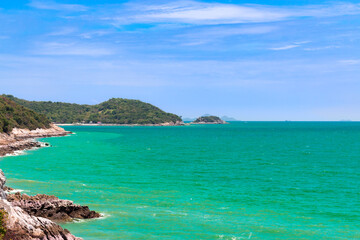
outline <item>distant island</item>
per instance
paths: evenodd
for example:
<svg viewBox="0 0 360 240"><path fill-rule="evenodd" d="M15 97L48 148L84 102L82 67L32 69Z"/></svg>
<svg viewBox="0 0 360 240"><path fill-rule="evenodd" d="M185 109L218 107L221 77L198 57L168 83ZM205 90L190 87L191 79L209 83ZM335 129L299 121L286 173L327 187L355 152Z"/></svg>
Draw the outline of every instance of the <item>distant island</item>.
<svg viewBox="0 0 360 240"><path fill-rule="evenodd" d="M233 117L226 116L222 116L221 119L225 121L239 121L239 120Z"/></svg>
<svg viewBox="0 0 360 240"><path fill-rule="evenodd" d="M233 117L230 117L225 115L219 118L223 119L221 120L228 121L239 121L239 120ZM192 122L196 120L196 118L188 117L184 117L181 119L185 122ZM205 114L203 115L201 116L203 117L210 116L214 116L210 114Z"/></svg>
<svg viewBox="0 0 360 240"><path fill-rule="evenodd" d="M203 116L198 118L194 121L190 123L192 124L227 124L227 122L223 121L223 120L216 116Z"/></svg>
<svg viewBox="0 0 360 240"><path fill-rule="evenodd" d="M136 125L182 125L183 123L180 117L174 114L166 112L148 103L137 100L118 98L113 98L100 104L92 105L85 105L61 102L41 101L29 101L17 98L11 95L3 95L3 97L7 98L25 107L48 117L51 122L62 124L71 124L75 123L84 124L113 124Z"/></svg>

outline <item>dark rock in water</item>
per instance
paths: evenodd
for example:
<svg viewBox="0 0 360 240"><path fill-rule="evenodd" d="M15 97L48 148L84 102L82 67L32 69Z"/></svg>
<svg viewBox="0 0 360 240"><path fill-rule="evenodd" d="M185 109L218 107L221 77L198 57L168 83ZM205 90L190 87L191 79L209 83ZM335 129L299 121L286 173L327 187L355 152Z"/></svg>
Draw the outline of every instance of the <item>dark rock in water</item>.
<svg viewBox="0 0 360 240"><path fill-rule="evenodd" d="M216 116L202 116L204 117L200 117L195 120L196 121L191 122L191 124L227 124L227 122L223 121L223 120Z"/></svg>
<svg viewBox="0 0 360 240"><path fill-rule="evenodd" d="M97 218L101 216L99 213L90 210L87 206L83 206L75 204L71 201L67 200L62 200L54 196L40 194L33 196L29 196L26 194L14 193L16 194L10 194L7 196L7 200L12 203L13 206L17 206L21 208L25 211L30 215L34 216L47 218L51 220L62 222L68 221L72 221L74 219L86 219Z"/></svg>

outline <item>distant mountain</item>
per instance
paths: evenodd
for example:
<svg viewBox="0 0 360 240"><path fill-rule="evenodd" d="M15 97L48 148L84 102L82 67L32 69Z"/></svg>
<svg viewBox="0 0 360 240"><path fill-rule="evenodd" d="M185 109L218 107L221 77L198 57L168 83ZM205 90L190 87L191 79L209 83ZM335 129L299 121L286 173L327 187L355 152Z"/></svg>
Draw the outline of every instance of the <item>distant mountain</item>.
<svg viewBox="0 0 360 240"><path fill-rule="evenodd" d="M223 120L216 116L203 116L196 119L196 120L191 123L193 124L224 124L228 123L224 121Z"/></svg>
<svg viewBox="0 0 360 240"><path fill-rule="evenodd" d="M225 121L240 121L232 117L226 116L222 116L221 119ZM183 121L195 121L196 119L197 118L192 118L186 117L181 119L183 119ZM214 115L208 114L203 114L202 117L207 117L212 116Z"/></svg>
<svg viewBox="0 0 360 240"><path fill-rule="evenodd" d="M226 116L222 116L221 119L225 121L240 121L232 117Z"/></svg>
<svg viewBox="0 0 360 240"><path fill-rule="evenodd" d="M52 122L61 123L91 123L89 122L97 123L97 122L113 124L147 124L176 123L182 121L180 117L174 114L167 113L156 107L150 104L137 100L117 98L113 98L105 102L95 105L83 105L59 102L43 101L29 101L17 98L10 95L2 95L21 105L33 110L34 111L46 115Z"/></svg>
<svg viewBox="0 0 360 240"><path fill-rule="evenodd" d="M184 121L193 121L197 118L190 118L186 117L181 119Z"/></svg>
<svg viewBox="0 0 360 240"><path fill-rule="evenodd" d="M20 105L9 99L2 96L0 96L0 132L10 133L13 128L23 128L33 130L37 128L47 128L50 126L50 122L46 116L37 113Z"/></svg>

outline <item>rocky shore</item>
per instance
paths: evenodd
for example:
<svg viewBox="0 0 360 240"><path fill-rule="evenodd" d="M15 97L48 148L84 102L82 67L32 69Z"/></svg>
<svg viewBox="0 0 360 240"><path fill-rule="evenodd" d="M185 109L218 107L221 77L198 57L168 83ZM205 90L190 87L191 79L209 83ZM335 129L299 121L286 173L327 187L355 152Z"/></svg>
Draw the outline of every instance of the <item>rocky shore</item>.
<svg viewBox="0 0 360 240"><path fill-rule="evenodd" d="M7 199L14 206L20 207L22 209L30 215L38 217L42 217L58 222L66 222L71 221L75 219L87 219L98 218L102 216L98 213L90 210L88 206L83 206L75 204L71 201L67 200L63 200L56 197L42 194L40 194L33 196L29 196L26 194L14 193L16 194L8 194Z"/></svg>
<svg viewBox="0 0 360 240"><path fill-rule="evenodd" d="M6 177L0 168L0 239L5 240L83 240L80 238L76 237L53 221L62 222L67 221L71 221L75 219L83 219L96 218L101 217L99 213L90 210L87 206L83 206L75 204L71 201L67 200L62 200L54 196L40 194L33 196L18 193L14 194L9 194L9 188L5 186ZM18 150L25 150L30 148L43 146L42 143L36 142L34 138L40 138L58 136L64 136L70 133L59 127L52 125L47 129L37 129L32 131L25 129L13 129L10 134L0 134L0 156L13 153Z"/></svg>
<svg viewBox="0 0 360 240"><path fill-rule="evenodd" d="M36 147L40 147L45 146L41 143L35 141L35 138L42 138L60 136L64 136L71 133L53 124L52 124L50 128L46 129L38 129L34 130L22 129L14 128L10 134L2 133L0 135L0 157L5 155L14 153L16 151L27 150Z"/></svg>
<svg viewBox="0 0 360 240"><path fill-rule="evenodd" d="M81 238L76 237L67 230L63 228L57 224L46 218L38 217L31 215L21 208L12 204L12 203L7 200L7 194L4 189L6 181L6 179L3 172L0 169L0 224L1 222L0 231L3 234L2 239L5 240L81 240Z"/></svg>
<svg viewBox="0 0 360 240"><path fill-rule="evenodd" d="M183 121L178 121L174 122L167 122L156 124L120 124L102 123L71 123L73 124L67 123L61 123L56 125L61 126L181 126L185 125Z"/></svg>

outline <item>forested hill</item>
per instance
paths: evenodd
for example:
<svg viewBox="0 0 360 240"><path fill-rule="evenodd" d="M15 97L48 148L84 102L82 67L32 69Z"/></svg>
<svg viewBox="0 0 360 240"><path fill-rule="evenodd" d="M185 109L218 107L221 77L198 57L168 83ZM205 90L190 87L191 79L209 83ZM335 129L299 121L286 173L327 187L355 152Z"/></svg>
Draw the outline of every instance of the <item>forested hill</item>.
<svg viewBox="0 0 360 240"><path fill-rule="evenodd" d="M17 98L10 95L3 95L21 105L47 116L52 122L61 123L79 123L83 122L87 123L91 122L95 123L99 122L113 124L158 124L172 122L172 123L181 122L181 118L175 114L167 113L156 107L150 104L137 100L117 98L113 98L105 102L95 105L83 105L59 102L41 101L29 101Z"/></svg>
<svg viewBox="0 0 360 240"><path fill-rule="evenodd" d="M49 127L50 123L49 119L46 116L39 114L16 103L7 98L0 96L0 133L10 133L12 129L16 127L19 128L23 128L33 130L37 128L45 128Z"/></svg>

